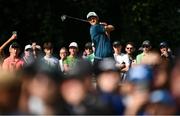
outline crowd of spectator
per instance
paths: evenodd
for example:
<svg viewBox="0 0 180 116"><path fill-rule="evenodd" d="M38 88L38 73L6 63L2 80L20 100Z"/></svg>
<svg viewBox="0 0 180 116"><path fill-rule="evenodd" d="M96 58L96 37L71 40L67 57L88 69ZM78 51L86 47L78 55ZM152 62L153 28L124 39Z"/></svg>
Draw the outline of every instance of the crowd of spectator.
<svg viewBox="0 0 180 116"><path fill-rule="evenodd" d="M93 42L87 42L84 47L83 53L79 55L79 51L78 43L74 42L69 43L68 48L62 46L59 50L59 58L55 57L53 53L53 44L50 42L45 42L42 47L35 42L31 43L27 43L22 54L20 46L17 42L14 42L9 45L9 56L5 58L1 56L0 85L0 114L13 114L17 115L24 114L33 114L42 115L49 114L53 115L60 114L72 114L77 115L91 114L128 115L172 115L179 114L180 108L180 54L178 50L177 53L172 53L170 47L167 42L161 42L159 45L159 50L153 50L153 47L149 39L142 42L140 49L136 48L133 42L127 42L124 47L120 41L113 41L112 44L114 53L112 58L103 58L98 64L94 66L94 54L95 48ZM11 39L14 40L15 36L13 35Z"/></svg>

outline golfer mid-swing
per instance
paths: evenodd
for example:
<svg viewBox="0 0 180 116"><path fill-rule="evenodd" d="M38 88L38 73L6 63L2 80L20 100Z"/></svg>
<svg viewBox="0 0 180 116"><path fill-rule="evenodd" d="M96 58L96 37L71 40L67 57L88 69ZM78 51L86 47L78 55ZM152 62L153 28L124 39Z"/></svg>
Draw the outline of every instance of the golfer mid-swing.
<svg viewBox="0 0 180 116"><path fill-rule="evenodd" d="M94 64L95 66L98 65L99 61L100 61L105 58L109 58L109 57L113 58L113 50L110 40L110 32L114 30L114 26L112 25L107 25L109 24L102 22L104 23L99 22L99 18L97 14L94 12L89 12L87 15L87 19L88 21L91 25L90 29L90 33L91 39L94 44L95 48L95 53Z"/></svg>

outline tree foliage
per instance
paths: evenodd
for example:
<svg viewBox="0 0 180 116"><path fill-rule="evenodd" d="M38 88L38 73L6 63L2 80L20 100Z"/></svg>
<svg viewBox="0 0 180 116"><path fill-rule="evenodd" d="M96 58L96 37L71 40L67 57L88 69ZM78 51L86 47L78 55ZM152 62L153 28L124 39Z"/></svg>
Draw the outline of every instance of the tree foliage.
<svg viewBox="0 0 180 116"><path fill-rule="evenodd" d="M139 45L140 45L143 40L148 39L152 41L156 47L160 41L167 41L173 47L178 46L180 42L180 2L177 0L172 1L168 0L103 0L61 0L57 1L51 0L42 1L34 0L0 0L0 9L1 7L0 16L0 36L0 42L3 43L10 35L13 30L17 30L19 35L18 34L19 42L23 45L30 41L38 41L41 45L43 41L50 41L54 42L56 48L63 46L67 46L69 42L73 41L77 41L82 48L85 42L90 41L89 30L89 24L72 20L68 20L64 22L60 21L60 16L64 14L85 19L86 19L86 14L90 11L96 11L102 21L105 21L114 25L116 29L112 34L112 40L116 40L118 39L125 42L132 41Z"/></svg>

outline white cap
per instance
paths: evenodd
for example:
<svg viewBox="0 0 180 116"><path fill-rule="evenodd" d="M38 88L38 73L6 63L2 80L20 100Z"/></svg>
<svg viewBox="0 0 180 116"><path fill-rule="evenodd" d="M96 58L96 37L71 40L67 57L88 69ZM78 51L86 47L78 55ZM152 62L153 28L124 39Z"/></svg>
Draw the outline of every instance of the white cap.
<svg viewBox="0 0 180 116"><path fill-rule="evenodd" d="M26 45L24 50L31 49L32 49L32 46L30 45Z"/></svg>
<svg viewBox="0 0 180 116"><path fill-rule="evenodd" d="M69 46L70 47L74 47L78 48L78 44L75 42L71 42Z"/></svg>
<svg viewBox="0 0 180 116"><path fill-rule="evenodd" d="M91 17L97 17L98 19L98 15L94 12L89 12L87 15L87 19L89 19Z"/></svg>

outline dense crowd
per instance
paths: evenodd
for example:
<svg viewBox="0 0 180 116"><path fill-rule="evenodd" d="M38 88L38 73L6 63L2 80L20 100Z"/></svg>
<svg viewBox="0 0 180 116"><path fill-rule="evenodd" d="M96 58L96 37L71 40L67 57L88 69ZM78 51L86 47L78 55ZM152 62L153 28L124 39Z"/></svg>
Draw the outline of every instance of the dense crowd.
<svg viewBox="0 0 180 116"><path fill-rule="evenodd" d="M9 57L1 59L0 84L0 114L17 114L15 115L24 114L74 114L111 114L128 115L132 114L145 115L179 114L180 104L179 84L180 80L180 75L179 71L180 67L180 60L178 54L173 54L167 42L161 42L158 51L153 50L150 40L146 40L142 43L141 48L135 49L134 43L128 42L124 47L119 40L112 43L114 53L112 58L105 58L96 65L93 64L95 56L94 54L95 48L93 42L87 42L85 45L83 54L79 54L78 44L76 42L72 42L69 44L69 48L62 47L59 51L59 58L53 57L53 46L51 42L45 42L42 47L34 42L25 46L24 49L23 54L20 54L20 46L17 42L13 42L9 47ZM139 54L135 54L135 50L138 50ZM123 48L126 53L122 53ZM11 37L15 38L16 34ZM2 48L0 52L4 52Z"/></svg>

